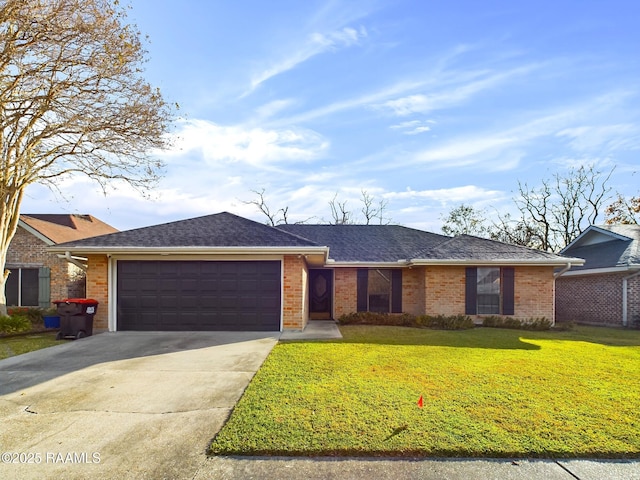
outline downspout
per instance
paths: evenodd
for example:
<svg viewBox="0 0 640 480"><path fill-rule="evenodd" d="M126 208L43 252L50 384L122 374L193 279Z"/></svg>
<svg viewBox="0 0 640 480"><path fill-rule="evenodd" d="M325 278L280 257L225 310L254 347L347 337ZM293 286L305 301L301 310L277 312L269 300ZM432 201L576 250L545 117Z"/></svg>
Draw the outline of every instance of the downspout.
<svg viewBox="0 0 640 480"><path fill-rule="evenodd" d="M566 266L560 271L554 274L554 279L558 278L571 268L572 266L571 262L567 262Z"/></svg>
<svg viewBox="0 0 640 480"><path fill-rule="evenodd" d="M72 257L70 252L66 251L64 255L58 255L59 258L63 258L68 262L73 264L79 268L84 272L86 272L88 267L76 259Z"/></svg>
<svg viewBox="0 0 640 480"><path fill-rule="evenodd" d="M628 280L640 275L640 271L639 271L627 276L622 278L622 289L623 287L622 296L622 325L627 328L628 325L628 293L627 295L628 287Z"/></svg>

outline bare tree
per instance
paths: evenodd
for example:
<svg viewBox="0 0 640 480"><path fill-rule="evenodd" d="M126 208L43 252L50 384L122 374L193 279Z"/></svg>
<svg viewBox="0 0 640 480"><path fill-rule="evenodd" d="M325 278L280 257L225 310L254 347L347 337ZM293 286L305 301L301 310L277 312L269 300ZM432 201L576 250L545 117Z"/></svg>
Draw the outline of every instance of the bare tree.
<svg viewBox="0 0 640 480"><path fill-rule="evenodd" d="M173 108L166 103L158 90L151 87L141 76L146 56L137 28L127 23L126 14L116 0L1 0L0 6L0 174L0 265L5 266L7 249L16 231L22 198L26 187L36 181L54 187L62 178L81 173L96 181L104 189L110 180L121 180L142 191L148 189L157 178L163 163L149 156L151 151L167 147L166 133L173 117ZM0 280L0 313L6 313L4 286L9 272L5 270Z"/></svg>
<svg viewBox="0 0 640 480"><path fill-rule="evenodd" d="M513 199L521 217L515 220L508 216L500 218L494 225L492 236L496 238L513 238L523 242L528 246L548 251L558 251L568 244L586 229L590 225L596 223L601 214L611 189L608 184L614 169L605 174L595 170L593 166L587 167L583 166L577 169L571 169L566 175L554 174L552 180L544 179L540 186L531 188L525 183L518 183L519 189L518 196Z"/></svg>
<svg viewBox="0 0 640 480"><path fill-rule="evenodd" d="M640 224L640 196L631 197L627 199L618 193L617 195L617 199L605 209L606 220L605 221L606 224L632 224L636 225Z"/></svg>
<svg viewBox="0 0 640 480"><path fill-rule="evenodd" d="M250 190L258 196L255 200L247 201L243 201L243 203L256 206L267 218L267 225L274 226L281 224L288 224L288 218L287 218L289 207L287 206L274 212L269 207L265 198L265 188L259 191L255 190Z"/></svg>
<svg viewBox="0 0 640 480"><path fill-rule="evenodd" d="M332 217L332 221L331 223L337 225L350 224L354 223L352 217L352 213L346 208L347 200L345 200L342 202L338 201L338 195L337 191L332 200L328 201L330 208Z"/></svg>
<svg viewBox="0 0 640 480"><path fill-rule="evenodd" d="M390 223L390 219L385 218L384 213L388 205L388 201L384 199L380 199L377 203L377 206L374 206L376 199L365 190L361 190L361 201L363 205L361 211L363 215L366 226L372 223L377 219L379 224L381 225Z"/></svg>

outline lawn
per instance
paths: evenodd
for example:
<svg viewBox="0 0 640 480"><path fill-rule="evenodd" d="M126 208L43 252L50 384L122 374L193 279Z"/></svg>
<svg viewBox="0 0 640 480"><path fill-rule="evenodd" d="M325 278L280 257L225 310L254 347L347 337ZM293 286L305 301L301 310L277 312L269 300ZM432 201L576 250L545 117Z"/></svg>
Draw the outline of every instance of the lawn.
<svg viewBox="0 0 640 480"><path fill-rule="evenodd" d="M36 333L32 334L7 337L0 337L0 360L2 359L40 349L49 347L61 343L55 339L57 332L47 332L45 333Z"/></svg>
<svg viewBox="0 0 640 480"><path fill-rule="evenodd" d="M533 332L484 328L462 331L443 331L394 327L342 326L342 341L280 343L276 346L247 389L224 428L211 443L211 454L242 455L450 456L477 457L640 457L640 331L582 327L568 332ZM416 404L422 395L423 408Z"/></svg>

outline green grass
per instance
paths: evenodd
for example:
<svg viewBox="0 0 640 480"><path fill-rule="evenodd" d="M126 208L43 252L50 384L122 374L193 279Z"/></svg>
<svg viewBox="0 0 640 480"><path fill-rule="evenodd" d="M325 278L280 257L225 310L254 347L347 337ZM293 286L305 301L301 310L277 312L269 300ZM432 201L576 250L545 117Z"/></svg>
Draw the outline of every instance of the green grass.
<svg viewBox="0 0 640 480"><path fill-rule="evenodd" d="M0 360L2 359L40 349L49 347L61 343L55 339L57 332L50 332L48 333L37 333L26 335L7 337L0 337Z"/></svg>
<svg viewBox="0 0 640 480"><path fill-rule="evenodd" d="M464 331L437 331L396 327L342 326L343 341L278 343L251 383L227 423L212 443L210 453L233 455L300 455L525 457L640 457L640 331L580 327L568 332L531 332L482 328ZM419 409L417 402L423 395L424 407Z"/></svg>

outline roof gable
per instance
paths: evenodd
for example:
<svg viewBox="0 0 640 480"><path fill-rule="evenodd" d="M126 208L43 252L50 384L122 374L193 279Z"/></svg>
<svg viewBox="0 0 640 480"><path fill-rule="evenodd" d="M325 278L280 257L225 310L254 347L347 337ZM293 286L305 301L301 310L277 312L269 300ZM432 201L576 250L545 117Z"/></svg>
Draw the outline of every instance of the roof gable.
<svg viewBox="0 0 640 480"><path fill-rule="evenodd" d="M565 248L562 253L585 259L585 264L581 269L622 268L637 267L640 263L640 225L602 225L588 227L585 231Z"/></svg>
<svg viewBox="0 0 640 480"><path fill-rule="evenodd" d="M117 232L119 231L115 228L90 215L66 214L21 214L19 220L19 226L33 234L50 245L72 241Z"/></svg>

